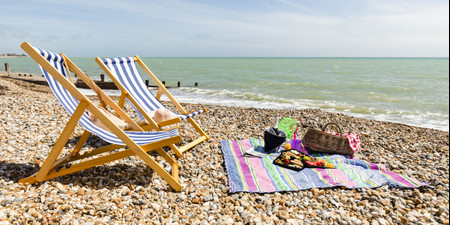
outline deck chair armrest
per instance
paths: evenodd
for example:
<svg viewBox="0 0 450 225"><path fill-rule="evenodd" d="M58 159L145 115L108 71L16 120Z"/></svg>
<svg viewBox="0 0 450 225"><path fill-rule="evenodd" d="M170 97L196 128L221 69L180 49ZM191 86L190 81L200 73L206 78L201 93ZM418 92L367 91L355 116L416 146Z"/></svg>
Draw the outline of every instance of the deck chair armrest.
<svg viewBox="0 0 450 225"><path fill-rule="evenodd" d="M170 120L167 120L156 124L160 127L162 127L174 124L181 122L181 118L179 117L175 118Z"/></svg>
<svg viewBox="0 0 450 225"><path fill-rule="evenodd" d="M197 111L193 111L182 114L184 115L188 115L192 113L194 113L200 110L195 110ZM207 112L207 108L202 108L204 109L200 109L203 110L205 112Z"/></svg>
<svg viewBox="0 0 450 225"><path fill-rule="evenodd" d="M157 123L157 125L161 127L170 125L181 122L182 121L181 118L178 117L170 120L169 120ZM189 113L185 113L182 115L188 115L192 113L199 111L197 110L198 111L187 112ZM205 108L203 108L204 112L207 112L207 109Z"/></svg>
<svg viewBox="0 0 450 225"><path fill-rule="evenodd" d="M181 118L178 117L170 120L169 120L157 123L157 125L161 127L166 126L177 123L181 122ZM182 115L188 115L192 113L199 111L197 110L198 111L187 112L189 113L185 113ZM205 108L203 108L204 112L207 112L207 109Z"/></svg>

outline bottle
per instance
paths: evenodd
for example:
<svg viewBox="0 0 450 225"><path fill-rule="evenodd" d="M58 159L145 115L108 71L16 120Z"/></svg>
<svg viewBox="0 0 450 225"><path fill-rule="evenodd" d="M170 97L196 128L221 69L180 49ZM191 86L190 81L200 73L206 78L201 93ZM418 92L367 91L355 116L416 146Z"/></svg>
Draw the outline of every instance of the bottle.
<svg viewBox="0 0 450 225"><path fill-rule="evenodd" d="M291 140L286 140L284 143L284 149L287 150L291 150Z"/></svg>

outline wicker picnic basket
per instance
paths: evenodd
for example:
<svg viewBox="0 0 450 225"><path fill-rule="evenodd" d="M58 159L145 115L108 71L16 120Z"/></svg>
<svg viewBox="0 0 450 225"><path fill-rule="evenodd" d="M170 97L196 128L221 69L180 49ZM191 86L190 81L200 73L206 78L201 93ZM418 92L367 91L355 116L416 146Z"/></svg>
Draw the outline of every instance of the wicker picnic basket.
<svg viewBox="0 0 450 225"><path fill-rule="evenodd" d="M309 150L313 152L319 153L336 154L348 155L352 155L355 153L350 146L349 142L347 138L342 135L341 129L339 125L335 123L327 123L322 130L314 129L308 129L302 141L303 145ZM340 134L339 136L325 132L326 128L330 125L334 125L338 130Z"/></svg>

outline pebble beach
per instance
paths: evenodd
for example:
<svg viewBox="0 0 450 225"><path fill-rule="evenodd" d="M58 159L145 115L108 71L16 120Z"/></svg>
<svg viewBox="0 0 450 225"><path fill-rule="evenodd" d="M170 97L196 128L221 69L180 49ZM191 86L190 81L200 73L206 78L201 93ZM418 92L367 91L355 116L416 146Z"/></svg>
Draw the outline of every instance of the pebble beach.
<svg viewBox="0 0 450 225"><path fill-rule="evenodd" d="M387 122L362 119L341 114L331 113L316 109L290 110L277 110L227 107L210 105L182 104L189 112L205 107L209 111L195 118L210 136L211 140L198 145L177 159L180 169L180 181L183 189L176 193L162 178L143 163L139 158L131 157L33 185L18 184L18 180L38 171L69 119L68 115L47 87L0 76L0 224L221 224L368 224L372 225L405 224L449 224L449 132ZM417 189L405 189L382 187L374 189L357 189L351 190L343 188L316 189L294 192L267 194L243 193L229 194L228 179L220 144L220 140L239 140L252 137L261 138L264 128L274 125L275 115L294 118L303 124L298 134L302 137L308 128L318 128L323 124L330 121L338 122L344 130L360 134L361 141L360 159L376 163L386 164L389 170L415 178L430 185ZM183 141L195 139L192 127L187 123L181 123L180 128ZM96 137L91 137L83 150L88 150L107 144ZM75 145L83 130L79 125L66 146L68 150ZM156 156L156 160L167 166L161 157ZM131 106L126 107L131 114Z"/></svg>

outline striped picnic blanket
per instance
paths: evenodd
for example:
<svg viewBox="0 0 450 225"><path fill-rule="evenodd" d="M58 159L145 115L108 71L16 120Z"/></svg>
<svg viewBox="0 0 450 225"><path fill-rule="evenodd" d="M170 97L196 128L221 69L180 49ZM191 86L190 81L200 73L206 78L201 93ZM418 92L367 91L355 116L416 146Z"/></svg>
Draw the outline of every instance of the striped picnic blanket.
<svg viewBox="0 0 450 225"><path fill-rule="evenodd" d="M327 188L341 186L352 189L357 188L373 188L388 185L389 187L412 188L423 186L427 184L405 176L392 172L387 171L385 165L372 163L357 159L350 159L349 157L341 155L332 155L314 154L313 157L325 159L334 165L337 169L306 168L299 172L277 166L272 163L279 154L271 154L261 158L244 156L244 152L254 146L263 146L262 141L252 138L239 141L221 141L227 171L229 179L230 193L239 192L248 192L269 193L281 191L294 191L315 188Z"/></svg>

